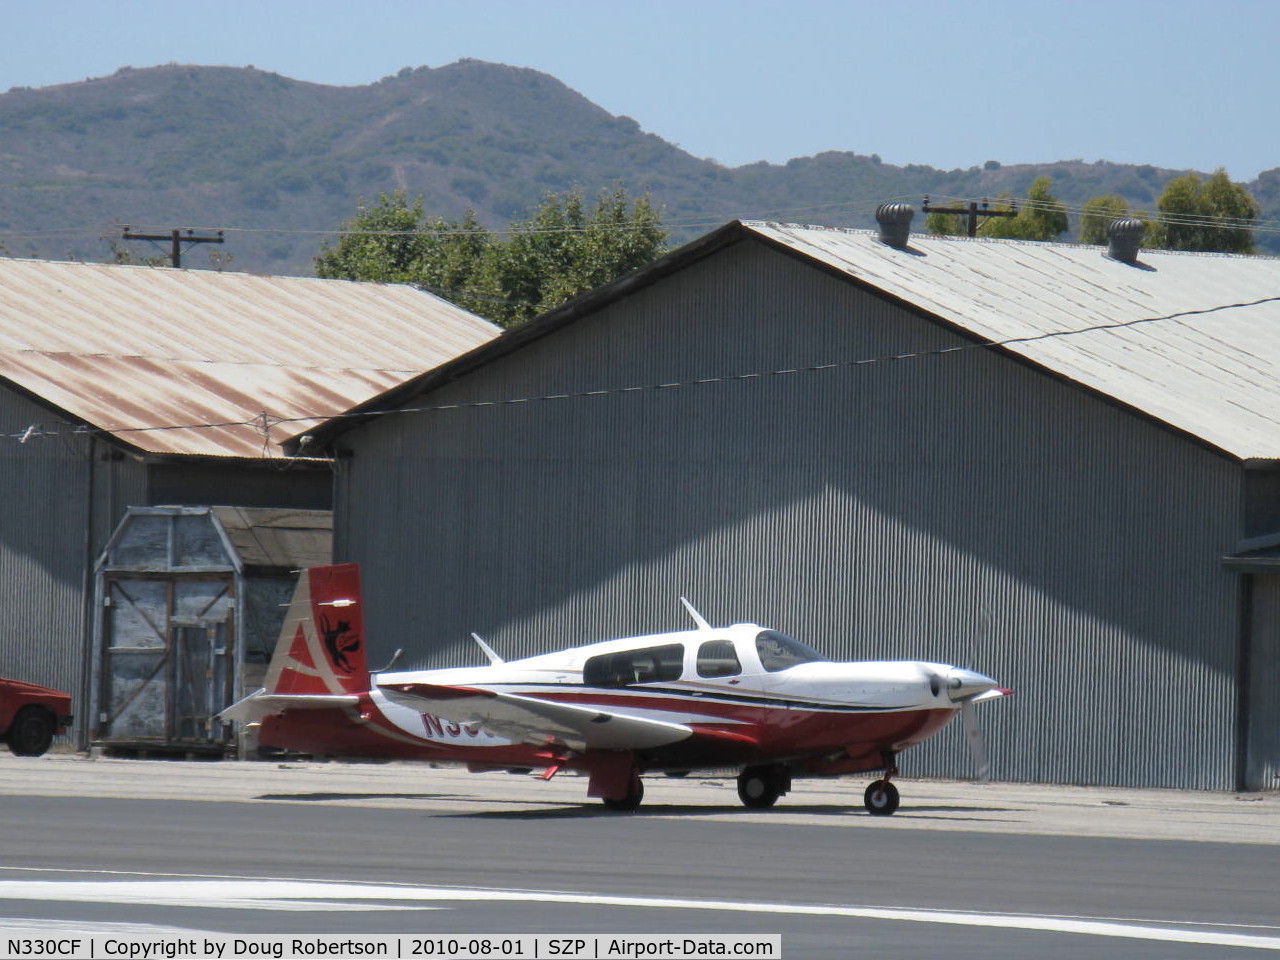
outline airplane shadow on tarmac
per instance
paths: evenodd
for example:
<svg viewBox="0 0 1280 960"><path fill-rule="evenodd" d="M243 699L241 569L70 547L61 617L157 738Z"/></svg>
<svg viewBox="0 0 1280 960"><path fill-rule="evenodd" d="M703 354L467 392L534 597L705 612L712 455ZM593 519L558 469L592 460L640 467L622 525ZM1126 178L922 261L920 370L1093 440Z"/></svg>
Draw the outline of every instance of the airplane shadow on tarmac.
<svg viewBox="0 0 1280 960"><path fill-rule="evenodd" d="M860 805L842 806L782 806L766 810L755 810L742 807L728 807L646 804L636 811L626 812L611 811L599 804L586 804L581 806L540 807L532 810L517 810L465 812L443 812L434 815L444 817L502 820L535 820L631 817L668 817L720 815L768 815L772 812L780 815L795 814L822 816L844 819L850 817L871 818ZM998 814L1009 812L998 808L962 807L905 808L893 817L898 820L932 820L948 822L1016 823L1016 819L986 816L930 815L928 811L934 810L951 814L978 813Z"/></svg>
<svg viewBox="0 0 1280 960"><path fill-rule="evenodd" d="M475 798L463 795L427 793L381 793L361 792L357 793L316 792L312 793L289 793L265 794L255 797L256 800L271 800L297 802L354 801L386 799L405 800L424 800L467 801Z"/></svg>
<svg viewBox="0 0 1280 960"><path fill-rule="evenodd" d="M692 805L650 803L633 812L612 811L593 801L570 805L551 805L537 800L505 799L501 803L526 805L531 809L432 812L432 816L479 819L509 820L570 819L650 815L667 817L721 815L797 814L836 817L870 817L861 805L808 804L778 806L769 811L736 806ZM304 802L334 802L388 799L401 800L476 802L476 798L465 795L433 793L315 792L311 793L279 793L258 795L255 799L265 801ZM911 806L894 814L897 820L932 820L960 823L970 821L989 823L1014 823L1016 819L987 816L963 816L963 814L1001 814L1010 812L1007 808L947 805L943 806Z"/></svg>

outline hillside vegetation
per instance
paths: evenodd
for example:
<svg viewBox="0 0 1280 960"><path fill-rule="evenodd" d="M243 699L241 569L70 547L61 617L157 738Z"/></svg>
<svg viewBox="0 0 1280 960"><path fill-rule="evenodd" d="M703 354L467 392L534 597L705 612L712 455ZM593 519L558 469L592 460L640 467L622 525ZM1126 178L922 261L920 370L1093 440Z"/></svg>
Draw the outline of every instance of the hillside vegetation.
<svg viewBox="0 0 1280 960"><path fill-rule="evenodd" d="M105 238L118 236L122 224L156 233L176 228L227 229L227 244L192 250L188 265L209 265L209 251L232 258L231 269L309 275L325 234L353 215L358 201L396 190L422 197L429 214L454 220L470 209L493 229L527 215L548 191L626 189L633 197L648 192L677 243L733 218L765 218L849 226L869 226L876 202L896 197L1022 195L1038 176L1052 177L1054 194L1074 206L1103 193L1118 193L1135 206L1152 210L1165 181L1187 171L1079 160L944 171L921 165L893 166L872 155L843 152L732 168L691 156L623 116L613 116L552 77L529 69L465 60L438 68L407 69L366 87L335 87L302 82L252 68L171 65L142 69L123 68L109 77L39 89L16 88L0 95L0 244L10 255L103 260L111 255ZM1280 211L1280 167L1248 185L1269 218ZM1280 252L1280 239L1262 234L1258 249ZM140 243L129 248L141 256L158 252Z"/></svg>

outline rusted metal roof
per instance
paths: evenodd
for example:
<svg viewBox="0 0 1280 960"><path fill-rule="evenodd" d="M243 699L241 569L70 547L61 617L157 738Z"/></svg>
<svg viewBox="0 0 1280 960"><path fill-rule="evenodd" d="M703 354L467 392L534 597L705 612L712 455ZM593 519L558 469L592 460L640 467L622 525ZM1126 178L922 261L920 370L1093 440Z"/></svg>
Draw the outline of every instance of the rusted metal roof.
<svg viewBox="0 0 1280 960"><path fill-rule="evenodd" d="M406 286L131 266L0 259L0 376L82 423L104 431L146 453L244 457L279 455L274 443L352 407L413 376L459 356L498 335L500 328L431 294ZM265 423L292 421L268 433L250 422L266 413Z"/></svg>
<svg viewBox="0 0 1280 960"><path fill-rule="evenodd" d="M1240 459L1280 459L1280 258L1143 250L1136 265L1109 259L1100 246L913 236L906 250L885 245L869 232L749 222L745 228L845 276L868 285L1058 374L1124 403Z"/></svg>

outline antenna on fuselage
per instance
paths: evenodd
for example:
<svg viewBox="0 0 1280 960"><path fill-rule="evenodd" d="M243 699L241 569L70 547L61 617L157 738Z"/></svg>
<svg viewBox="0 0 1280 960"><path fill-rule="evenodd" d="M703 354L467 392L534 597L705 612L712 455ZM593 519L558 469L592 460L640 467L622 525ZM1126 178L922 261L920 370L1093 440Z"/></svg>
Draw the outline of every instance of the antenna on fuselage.
<svg viewBox="0 0 1280 960"><path fill-rule="evenodd" d="M473 632L470 635L485 654L489 660L491 665L501 665L505 662L477 633Z"/></svg>
<svg viewBox="0 0 1280 960"><path fill-rule="evenodd" d="M403 648L398 648L393 654L391 658L385 666L379 669L368 671L372 674L382 673L390 671L391 667L398 661L403 653Z"/></svg>
<svg viewBox="0 0 1280 960"><path fill-rule="evenodd" d="M714 629L702 616L686 597L680 595L679 599L696 624L699 630L710 630Z"/></svg>

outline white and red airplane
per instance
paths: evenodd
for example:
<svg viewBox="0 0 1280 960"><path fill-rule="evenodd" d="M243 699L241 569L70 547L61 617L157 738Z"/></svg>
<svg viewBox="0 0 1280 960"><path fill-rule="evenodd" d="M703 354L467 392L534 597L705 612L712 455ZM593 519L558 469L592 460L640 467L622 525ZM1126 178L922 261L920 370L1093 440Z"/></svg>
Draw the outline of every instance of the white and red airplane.
<svg viewBox="0 0 1280 960"><path fill-rule="evenodd" d="M615 810L635 810L643 798L642 774L739 768L738 793L746 807L768 808L789 791L793 776L827 776L885 770L864 792L867 812L887 816L898 808L895 755L938 732L972 704L1010 694L987 676L957 667L918 661L833 662L786 634L752 624L712 627L681 597L696 624L693 630L604 641L505 663L479 636L472 636L491 662L486 666L372 674L366 666L358 565L344 564L302 570L263 688L223 711L222 719L257 724L260 744L315 755L413 759L464 763L472 770L540 770L544 780L565 769L588 774L588 794Z"/></svg>

